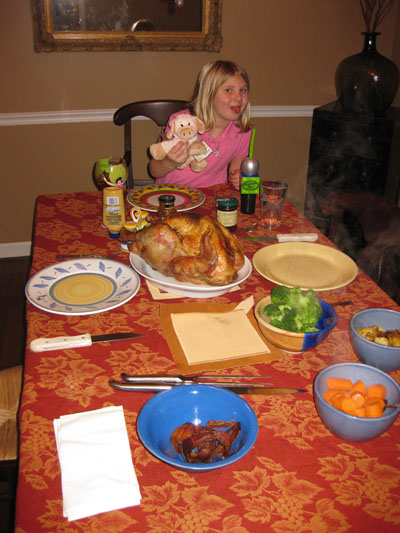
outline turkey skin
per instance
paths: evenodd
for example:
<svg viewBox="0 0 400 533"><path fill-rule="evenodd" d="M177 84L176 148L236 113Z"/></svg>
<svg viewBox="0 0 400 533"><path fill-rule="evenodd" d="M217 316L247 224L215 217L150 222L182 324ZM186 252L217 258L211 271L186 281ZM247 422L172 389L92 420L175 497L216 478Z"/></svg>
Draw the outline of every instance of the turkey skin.
<svg viewBox="0 0 400 533"><path fill-rule="evenodd" d="M154 269L167 276L171 276L179 281L205 285L226 285L235 281L238 272L244 264L244 257L239 240L217 221L206 215L184 213L171 216L167 218L162 222L157 222L136 232L133 237L133 241L129 246L130 251L139 255Z"/></svg>

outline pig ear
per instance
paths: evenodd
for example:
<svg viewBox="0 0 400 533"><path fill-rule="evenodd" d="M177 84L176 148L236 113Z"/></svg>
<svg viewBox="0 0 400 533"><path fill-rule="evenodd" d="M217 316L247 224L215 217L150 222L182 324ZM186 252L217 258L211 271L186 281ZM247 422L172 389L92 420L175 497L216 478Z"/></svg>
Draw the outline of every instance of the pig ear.
<svg viewBox="0 0 400 533"><path fill-rule="evenodd" d="M169 123L170 128L166 134L166 139L172 139L175 133L176 127L176 123L175 118L173 121L172 119Z"/></svg>
<svg viewBox="0 0 400 533"><path fill-rule="evenodd" d="M196 125L198 133L200 133L200 134L204 133L205 129L204 123L197 117L194 117L194 118Z"/></svg>

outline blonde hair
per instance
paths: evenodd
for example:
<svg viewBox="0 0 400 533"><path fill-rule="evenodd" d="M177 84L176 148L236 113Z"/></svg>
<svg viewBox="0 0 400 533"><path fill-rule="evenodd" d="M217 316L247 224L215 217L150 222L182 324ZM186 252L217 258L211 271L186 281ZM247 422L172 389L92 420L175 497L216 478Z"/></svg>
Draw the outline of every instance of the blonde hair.
<svg viewBox="0 0 400 533"><path fill-rule="evenodd" d="M233 62L229 61L218 60L207 64L201 69L197 79L194 91L189 107L204 123L207 131L212 130L215 126L215 122L213 106L214 97L218 89L232 76L239 74L245 81L249 91L250 87L249 78L245 70ZM248 102L236 124L243 132L250 130L250 103Z"/></svg>

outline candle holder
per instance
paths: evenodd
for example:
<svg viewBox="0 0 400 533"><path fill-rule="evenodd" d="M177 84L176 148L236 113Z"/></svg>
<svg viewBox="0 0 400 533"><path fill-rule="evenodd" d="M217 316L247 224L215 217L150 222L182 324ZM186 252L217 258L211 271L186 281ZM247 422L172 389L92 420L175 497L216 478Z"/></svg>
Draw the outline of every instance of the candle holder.
<svg viewBox="0 0 400 533"><path fill-rule="evenodd" d="M99 189L103 189L106 187L110 187L125 188L126 183L128 176L128 169L125 160L120 157L113 157L107 157L97 160L94 167L93 175L94 183Z"/></svg>

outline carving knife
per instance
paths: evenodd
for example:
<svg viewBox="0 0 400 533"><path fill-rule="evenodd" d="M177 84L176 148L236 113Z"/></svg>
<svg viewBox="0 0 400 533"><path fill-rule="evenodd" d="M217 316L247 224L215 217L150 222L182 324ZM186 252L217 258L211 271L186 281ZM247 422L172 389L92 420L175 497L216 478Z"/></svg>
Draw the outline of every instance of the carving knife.
<svg viewBox="0 0 400 533"><path fill-rule="evenodd" d="M118 340L135 338L145 336L137 333L117 333L91 336L89 333L76 336L63 336L51 338L40 338L33 340L30 344L30 349L34 352L39 352L55 350L90 346L96 342L106 342Z"/></svg>
<svg viewBox="0 0 400 533"><path fill-rule="evenodd" d="M318 233L294 233L292 234L278 234L274 236L266 236L242 237L243 240L256 241L264 242L265 241L290 242L301 242L299 241L308 242L314 242L318 240Z"/></svg>
<svg viewBox="0 0 400 533"><path fill-rule="evenodd" d="M278 395L287 394L307 392L308 391L304 389L277 387L262 386L255 384L251 384L211 382L203 383L199 385L208 385L220 387L235 393L238 394L274 395ZM168 383L164 384L143 384L120 382L111 380L108 384L117 389L126 391L147 392L159 392L171 389L172 387L179 386L191 386L191 383L175 384Z"/></svg>

